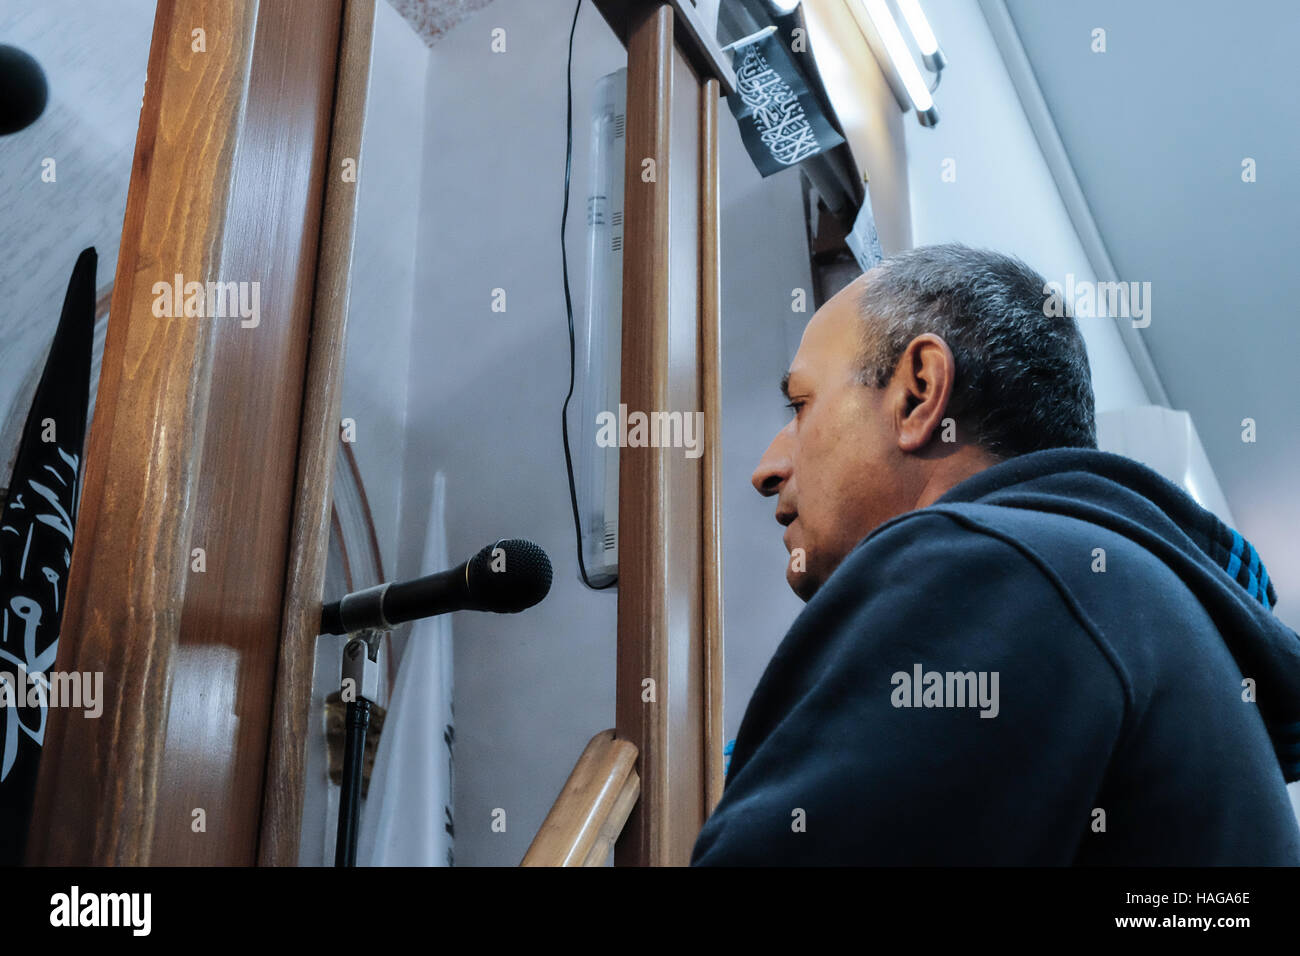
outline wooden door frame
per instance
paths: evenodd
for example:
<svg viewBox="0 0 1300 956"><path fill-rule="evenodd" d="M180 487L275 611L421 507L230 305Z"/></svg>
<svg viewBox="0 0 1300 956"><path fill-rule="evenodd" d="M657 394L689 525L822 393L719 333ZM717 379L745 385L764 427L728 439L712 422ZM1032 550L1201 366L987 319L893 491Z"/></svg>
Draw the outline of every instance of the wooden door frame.
<svg viewBox="0 0 1300 956"><path fill-rule="evenodd" d="M284 676L297 674L296 644L281 655L282 634L299 634L311 603L319 604L336 433L346 282L336 272L351 239L321 233L342 199L329 156L341 28L374 0L159 0L73 553L56 670L104 674L104 713L95 719L75 710L50 710L27 851L28 863L65 865L244 864L258 860L265 776L278 773L285 743L271 728L273 713L281 714ZM178 274L187 282L245 282L257 292L258 319L156 314L159 288ZM281 820L278 798L267 797L271 819ZM318 251L325 282L317 299Z"/></svg>
<svg viewBox="0 0 1300 956"><path fill-rule="evenodd" d="M341 173L350 159L360 169L376 0L345 0L329 164L331 175L326 186L312 341L309 357L288 572L258 852L259 865L297 865L306 782L307 746L315 655L329 539L336 455L338 451L351 268L357 204L356 177L345 179Z"/></svg>
<svg viewBox="0 0 1300 956"><path fill-rule="evenodd" d="M343 161L359 157L375 0L159 0L130 187L56 669L104 673L106 708L98 720L76 711L50 711L26 860L37 864L297 863L303 797L306 727L337 447L356 182L342 176ZM722 653L719 460L718 99L734 88L730 69L687 1L596 2L629 51L627 230L624 265L624 395L630 407L670 408L681 383L705 416L704 453L671 502L664 483L684 480L662 454L622 449L617 729L638 746L642 795L615 853L619 864L680 864L722 789ZM698 153L672 157L699 193L694 316L674 328L694 343L687 357L669 357L668 210L673 72L698 88ZM229 319L156 317L154 288L178 273L192 281L256 281L264 291L261 337ZM641 152L659 159L664 188L639 190ZM689 594L669 588L670 555L688 564ZM642 680L658 680L662 707L646 709ZM693 668L686 687L669 679L685 661ZM195 571L193 548L204 547L206 569ZM195 49L193 30L205 31L206 50Z"/></svg>
<svg viewBox="0 0 1300 956"><path fill-rule="evenodd" d="M620 454L619 577L616 731L637 746L641 795L615 848L616 865L686 865L698 832L721 796L723 781L723 645L721 549L720 306L718 127L720 97L735 89L732 71L688 0L596 3L628 50L621 400L630 410L704 412L702 456L687 467L678 448L621 448ZM692 293L673 272L681 266L683 235L670 227L673 184L695 197L693 265L693 303L681 306ZM675 112L692 110L699 126L688 134L697 144L695 151L674 147ZM685 85L697 101L688 108L674 95L675 85ZM646 179L646 159L653 159L653 179Z"/></svg>

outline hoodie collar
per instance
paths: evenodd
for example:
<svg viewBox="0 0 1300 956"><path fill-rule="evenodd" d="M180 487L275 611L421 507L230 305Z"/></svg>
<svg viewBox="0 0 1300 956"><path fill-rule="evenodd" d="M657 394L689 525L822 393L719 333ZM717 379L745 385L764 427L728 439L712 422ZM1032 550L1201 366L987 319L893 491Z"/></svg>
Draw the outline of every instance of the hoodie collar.
<svg viewBox="0 0 1300 956"><path fill-rule="evenodd" d="M1241 534L1192 499L1184 490L1143 464L1123 456L1093 449L1075 448L1055 448L1018 456L993 465L953 487L935 503L983 501L1012 504L1018 489L1021 493L1074 494L1115 509L1120 513L1145 510L1133 502L1121 502L1116 495L1139 496L1162 513L1169 527L1154 528L1186 549L1189 543L1270 612L1278 602L1276 592L1258 552ZM1168 533L1175 527L1187 541L1180 542Z"/></svg>

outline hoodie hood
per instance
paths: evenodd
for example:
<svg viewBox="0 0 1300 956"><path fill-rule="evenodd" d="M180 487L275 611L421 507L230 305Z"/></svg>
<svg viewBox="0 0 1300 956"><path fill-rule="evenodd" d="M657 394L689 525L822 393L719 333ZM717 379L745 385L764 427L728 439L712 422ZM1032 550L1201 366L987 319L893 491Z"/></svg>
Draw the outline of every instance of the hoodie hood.
<svg viewBox="0 0 1300 956"><path fill-rule="evenodd" d="M948 490L936 503L974 502L1061 514L1099 525L1139 543L1178 574L1208 612L1245 676L1255 678L1258 703L1287 783L1300 779L1300 636L1273 615L1277 595L1259 554L1245 538L1157 472L1127 457L1091 449L1057 448L1021 455L985 469Z"/></svg>

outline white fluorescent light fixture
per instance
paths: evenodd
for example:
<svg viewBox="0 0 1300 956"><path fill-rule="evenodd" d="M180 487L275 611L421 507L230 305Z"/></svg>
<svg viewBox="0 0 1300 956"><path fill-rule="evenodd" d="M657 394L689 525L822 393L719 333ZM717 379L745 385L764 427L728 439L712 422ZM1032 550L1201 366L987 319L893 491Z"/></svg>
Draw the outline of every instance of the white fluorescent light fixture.
<svg viewBox="0 0 1300 956"><path fill-rule="evenodd" d="M938 116L931 93L919 69L885 0L861 0L896 75L917 113L918 120L922 126L931 127L937 123ZM928 39L931 50L929 56L938 58L933 60L941 69L943 60L933 33L915 1L911 0L917 19L915 24L908 15L909 26L924 57ZM906 17L908 4L904 2L901 6Z"/></svg>
<svg viewBox="0 0 1300 956"><path fill-rule="evenodd" d="M927 69L938 74L946 64L946 59L940 49L932 29L919 4L919 0L896 0L898 5L921 54L923 62Z"/></svg>
<svg viewBox="0 0 1300 956"><path fill-rule="evenodd" d="M580 374L578 404L582 415L575 452L575 480L583 563L588 580L594 588L609 585L618 575L619 447L600 447L596 442L599 414L619 409L621 372L622 287L624 219L624 167L626 156L626 68L599 79L594 91L590 132L589 189L587 200L588 241L586 315L580 327Z"/></svg>

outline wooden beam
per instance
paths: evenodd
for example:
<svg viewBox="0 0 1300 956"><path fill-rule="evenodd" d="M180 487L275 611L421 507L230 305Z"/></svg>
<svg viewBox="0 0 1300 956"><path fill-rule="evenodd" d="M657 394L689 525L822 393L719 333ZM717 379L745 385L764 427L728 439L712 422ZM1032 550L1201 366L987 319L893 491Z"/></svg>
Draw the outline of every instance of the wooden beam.
<svg viewBox="0 0 1300 956"><path fill-rule="evenodd" d="M61 708L50 712L27 858L30 863L62 865L247 864L255 860L291 519L322 192L341 12L339 0L159 0L73 556L56 670L103 672L105 708L100 718ZM158 289L180 275L185 283L242 282L248 305L257 289L258 316L243 316L155 315ZM202 50L191 32L204 29Z"/></svg>
<svg viewBox="0 0 1300 956"><path fill-rule="evenodd" d="M701 18L692 0L672 0L674 10L675 36L677 44L702 80L712 79L717 81L715 95L727 96L734 92L736 85L734 72L731 66L731 53L723 51L716 41L715 30L708 27Z"/></svg>
<svg viewBox="0 0 1300 956"><path fill-rule="evenodd" d="M665 696L669 687L668 654L667 449L625 447L620 450L618 641L616 673L616 728L638 748L642 794L615 849L618 865L668 864L672 851L665 826L671 779L667 763L669 738ZM672 80L672 9L665 4L643 9L640 20L629 25L627 86L621 398L631 412L668 409L669 221L670 131ZM655 182L644 182L646 159L653 160Z"/></svg>
<svg viewBox="0 0 1300 956"><path fill-rule="evenodd" d="M702 411L701 456L691 458L683 447L626 447L620 451L619 586L616 716L618 731L638 746L642 795L615 850L618 865L685 865L708 811L721 794L722 658L720 567L720 492L718 484L719 285L717 223L717 80L702 81L674 41L673 8L662 2L629 23L621 401L634 413L690 416L693 426Z"/></svg>
<svg viewBox="0 0 1300 956"><path fill-rule="evenodd" d="M719 99L718 80L709 78L700 87L700 210L699 223L700 285L699 358L701 407L704 413L703 453L701 462L703 626L705 754L705 815L710 814L721 797L724 782L723 633L722 574L721 311L719 225L719 173L718 150Z"/></svg>
<svg viewBox="0 0 1300 956"><path fill-rule="evenodd" d="M729 96L735 91L735 75L731 65L731 54L723 51L716 40L715 31L706 27L691 0L594 0L595 5L620 41L627 47L631 26L650 3L670 2L674 15L674 27L675 41L700 77L717 79L719 84L717 88L720 95Z"/></svg>
<svg viewBox="0 0 1300 956"><path fill-rule="evenodd" d="M279 652L258 857L261 865L297 865L305 788L306 752L316 645L329 540L334 470L338 444L358 176L344 178L345 161L360 167L376 0L344 0L344 13L316 281L316 292L298 456L299 462Z"/></svg>

